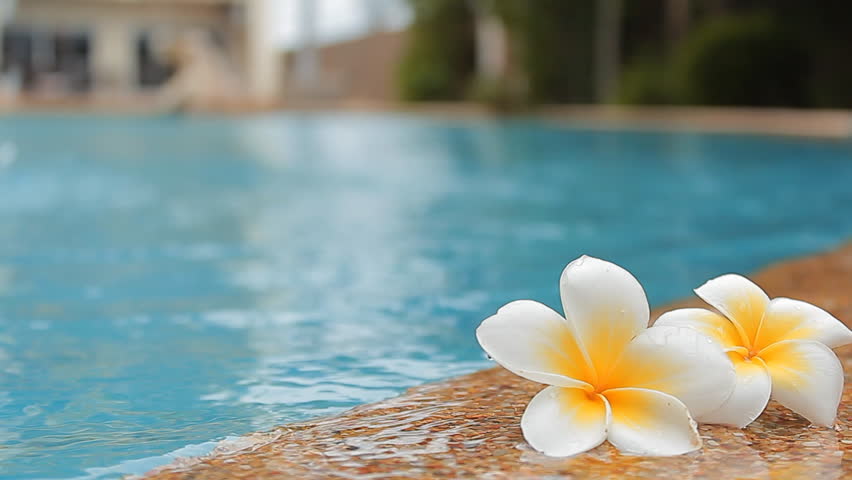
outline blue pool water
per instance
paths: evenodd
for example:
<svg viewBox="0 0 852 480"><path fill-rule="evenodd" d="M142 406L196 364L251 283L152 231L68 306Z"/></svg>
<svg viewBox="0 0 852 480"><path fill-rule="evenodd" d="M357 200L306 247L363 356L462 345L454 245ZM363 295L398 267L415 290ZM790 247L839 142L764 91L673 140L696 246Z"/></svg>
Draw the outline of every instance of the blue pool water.
<svg viewBox="0 0 852 480"><path fill-rule="evenodd" d="M178 455L204 454L216 440L393 396L410 386L488 366L472 334L477 323L510 299L533 298L558 307L557 279L565 263L584 253L612 260L635 272L655 304L685 295L706 278L730 271L749 271L772 261L833 246L852 235L852 144L739 136L585 131L527 122L458 122L398 115L281 114L240 118L123 118L52 116L0 118L0 478L108 478L145 471Z"/></svg>

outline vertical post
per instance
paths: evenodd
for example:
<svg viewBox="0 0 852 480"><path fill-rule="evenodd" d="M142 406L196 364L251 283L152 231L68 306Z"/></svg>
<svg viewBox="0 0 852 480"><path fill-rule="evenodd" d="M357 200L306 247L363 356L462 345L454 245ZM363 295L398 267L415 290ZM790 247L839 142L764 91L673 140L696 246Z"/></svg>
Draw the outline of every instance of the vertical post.
<svg viewBox="0 0 852 480"><path fill-rule="evenodd" d="M620 67L620 48L622 5L621 0L598 0L597 5L597 17L595 37L595 63L596 95L598 102L604 103L610 100L617 90Z"/></svg>
<svg viewBox="0 0 852 480"><path fill-rule="evenodd" d="M272 11L272 3L277 0L252 0L247 4L248 11L246 16L248 40L247 44L248 72L248 82L251 93L254 98L263 102L273 102L278 100L282 81L281 73L282 63L274 36L275 18Z"/></svg>
<svg viewBox="0 0 852 480"><path fill-rule="evenodd" d="M92 61L94 76L95 90L125 94L131 92L136 85L137 73L137 53L135 47L135 31L127 23L117 23L110 21L103 21L96 24L93 37Z"/></svg>
<svg viewBox="0 0 852 480"><path fill-rule="evenodd" d="M316 14L315 9L317 0L301 0L299 5L301 32L300 44L296 53L295 62L295 75L300 88L309 92L316 84L318 73L318 54L316 44Z"/></svg>
<svg viewBox="0 0 852 480"><path fill-rule="evenodd" d="M494 14L491 2L484 2L480 0L473 3L475 18L476 40L476 50L477 72L480 78L490 80L502 78L506 72L507 64L507 36L505 26L500 18Z"/></svg>

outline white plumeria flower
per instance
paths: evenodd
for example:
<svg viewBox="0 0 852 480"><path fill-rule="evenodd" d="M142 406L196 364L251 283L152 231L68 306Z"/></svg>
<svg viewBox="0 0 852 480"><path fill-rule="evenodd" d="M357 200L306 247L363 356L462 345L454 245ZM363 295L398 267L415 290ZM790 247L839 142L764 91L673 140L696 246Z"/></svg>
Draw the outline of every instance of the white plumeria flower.
<svg viewBox="0 0 852 480"><path fill-rule="evenodd" d="M698 308L675 310L662 315L654 325L687 326L710 337L724 348L736 368L737 382L731 397L716 411L702 417L699 421L745 427L760 415L771 397L815 424L829 426L833 424L842 393L844 378L841 364L831 348L852 343L852 332L838 320L824 310L802 301L779 297L771 300L761 288L742 276L727 274L709 281L695 290L696 294L724 315Z"/></svg>
<svg viewBox="0 0 852 480"><path fill-rule="evenodd" d="M641 455L678 455L701 448L701 441L690 413L699 416L715 410L730 396L735 380L733 368L722 349L707 337L691 329L678 327L656 327L648 329L649 307L643 288L629 272L609 262L584 256L568 264L561 277L560 288L566 319L543 304L527 300L515 301L504 306L495 315L484 320L477 330L478 341L490 356L507 369L527 379L550 385L532 399L520 421L525 439L536 449L550 456L569 456L591 449L607 439L621 451Z"/></svg>

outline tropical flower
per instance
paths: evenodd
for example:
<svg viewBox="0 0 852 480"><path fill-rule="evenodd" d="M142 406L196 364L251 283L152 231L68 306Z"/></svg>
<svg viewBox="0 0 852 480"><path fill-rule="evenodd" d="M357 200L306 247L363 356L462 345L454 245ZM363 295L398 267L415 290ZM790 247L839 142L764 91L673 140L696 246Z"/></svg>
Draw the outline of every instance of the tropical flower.
<svg viewBox="0 0 852 480"><path fill-rule="evenodd" d="M568 264L561 276L560 287L565 318L543 304L528 300L515 301L506 305L477 328L477 337L484 350L502 366L522 377L549 385L531 400L520 422L525 439L536 449L550 456L569 456L588 450L607 440L623 452L645 455L677 455L701 448L701 441L690 412L699 416L717 409L732 392L735 379L733 368L722 349L705 336L691 329L678 327L656 327L648 329L649 307L644 291L636 279L621 267L599 259L584 256Z"/></svg>
<svg viewBox="0 0 852 480"><path fill-rule="evenodd" d="M838 320L824 310L805 302L781 297L770 300L762 289L741 275L727 274L709 281L695 290L696 294L723 314L696 308L675 310L662 315L654 325L690 327L708 336L724 348L735 367L737 380L733 393L718 410L702 417L703 422L745 427L760 415L771 397L815 424L829 426L833 424L842 393L844 378L841 364L831 348L852 343L852 332Z"/></svg>

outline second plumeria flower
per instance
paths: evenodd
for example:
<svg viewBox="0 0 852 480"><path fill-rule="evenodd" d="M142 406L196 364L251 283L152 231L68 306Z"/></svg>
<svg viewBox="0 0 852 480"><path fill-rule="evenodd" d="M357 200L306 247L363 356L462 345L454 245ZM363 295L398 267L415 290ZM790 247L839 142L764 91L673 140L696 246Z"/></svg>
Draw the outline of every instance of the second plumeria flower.
<svg viewBox="0 0 852 480"><path fill-rule="evenodd" d="M525 300L509 303L477 328L477 337L484 350L505 368L525 378L549 385L532 399L521 420L522 431L527 441L536 449L551 456L569 456L588 450L608 440L621 451L644 455L676 455L699 449L701 442L694 419L715 410L729 397L735 382L734 370L721 348L705 336L689 328L673 327L656 327L648 329L649 307L644 291L636 279L624 269L606 261L584 256L568 264L561 277L560 288L565 318L541 303Z"/></svg>
<svg viewBox="0 0 852 480"><path fill-rule="evenodd" d="M844 380L841 363L831 349L852 343L852 332L829 313L811 304L787 298L770 299L762 289L744 277L731 273L709 281L695 290L696 294L723 314L696 308L675 310L662 315L654 325L687 326L709 336L725 349L736 368L737 384L730 398L716 411L705 416L701 421L745 427L760 415L771 397L815 424L829 426L833 424L842 393Z"/></svg>

